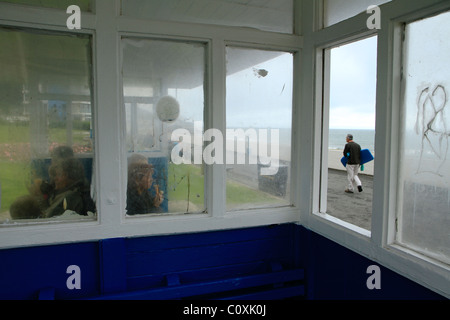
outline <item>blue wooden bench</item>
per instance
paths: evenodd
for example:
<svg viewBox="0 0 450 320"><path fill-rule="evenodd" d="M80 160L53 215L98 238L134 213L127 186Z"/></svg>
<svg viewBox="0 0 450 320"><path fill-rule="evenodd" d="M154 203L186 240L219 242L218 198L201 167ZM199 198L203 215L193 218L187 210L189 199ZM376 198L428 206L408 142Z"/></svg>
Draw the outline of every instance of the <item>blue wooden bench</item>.
<svg viewBox="0 0 450 320"><path fill-rule="evenodd" d="M214 300L229 299L274 300L290 298L301 298L305 296L305 273L302 265L295 259L296 247L292 237L294 230L290 225L275 226L163 236L103 239L98 242L98 269L90 270L81 264L81 287L93 284L84 282L91 272L91 279L97 281L98 291L85 294L80 290L67 290L65 281L54 282L59 288L45 288L39 292L39 299L54 299L133 300L163 300L206 299Z"/></svg>
<svg viewBox="0 0 450 320"><path fill-rule="evenodd" d="M267 273L227 278L195 283L181 283L179 275L170 275L166 276L166 285L162 287L136 291L102 295L92 298L96 300L163 300L186 299L242 300L274 300L290 298L297 298L305 295L305 288L303 283L304 277L304 273L303 269L295 269L293 270L280 270Z"/></svg>
<svg viewBox="0 0 450 320"><path fill-rule="evenodd" d="M268 273L234 277L203 282L182 284L178 275L170 275L166 276L166 285L158 288L111 294L107 294L89 298L89 300L168 300L191 299L232 300L275 300L291 298L298 298L305 295L305 288L303 283L304 277L304 273L303 269L296 269L292 270L281 270ZM45 288L39 291L39 300L55 300L55 292L54 288Z"/></svg>

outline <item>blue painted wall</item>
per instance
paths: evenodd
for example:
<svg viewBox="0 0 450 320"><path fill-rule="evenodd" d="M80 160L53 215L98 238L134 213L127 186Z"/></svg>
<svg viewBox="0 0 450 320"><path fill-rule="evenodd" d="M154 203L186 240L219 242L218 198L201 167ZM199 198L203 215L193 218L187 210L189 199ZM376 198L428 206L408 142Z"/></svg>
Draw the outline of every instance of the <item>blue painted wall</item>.
<svg viewBox="0 0 450 320"><path fill-rule="evenodd" d="M389 299L413 300L444 299L443 297L404 277L326 238L301 227L302 242L307 244L306 251L307 249L306 269L308 272L308 280L309 298L318 300L331 299L335 300L340 299L349 299L353 300L360 299ZM366 283L371 274L367 274L367 268L372 265L376 265L380 267L380 276L381 289L368 289Z"/></svg>
<svg viewBox="0 0 450 320"><path fill-rule="evenodd" d="M0 250L0 299L37 299L39 290L46 288L57 288L58 297L62 299L81 297L85 295L98 294L100 281L99 274L99 251L97 243L78 243L55 246L45 246ZM81 290L68 290L66 284L66 280L71 275L66 273L68 266L76 264L81 268L82 286Z"/></svg>
<svg viewBox="0 0 450 320"><path fill-rule="evenodd" d="M135 238L121 238L81 243L0 250L0 299L37 299L40 291L46 288L53 288L56 299L90 298L105 294L131 291L164 286L169 276L174 275L184 283L189 283L241 275L256 274L269 271L271 263L276 262L285 270L300 268L305 268L307 299L442 299L442 297L388 269L381 266L381 282L382 286L380 290L370 290L366 288L367 268L373 262L301 226L293 224L282 225L221 231ZM69 265L78 265L81 271L81 289L67 289L66 282L71 275L66 272Z"/></svg>

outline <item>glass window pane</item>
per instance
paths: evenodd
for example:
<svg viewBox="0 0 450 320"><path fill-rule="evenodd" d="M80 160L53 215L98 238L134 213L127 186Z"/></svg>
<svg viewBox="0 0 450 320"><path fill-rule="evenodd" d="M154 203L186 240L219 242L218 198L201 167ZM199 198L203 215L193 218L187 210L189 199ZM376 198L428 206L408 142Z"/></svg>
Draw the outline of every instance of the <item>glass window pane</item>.
<svg viewBox="0 0 450 320"><path fill-rule="evenodd" d="M450 262L450 143L449 139L450 135L450 58L448 54L450 47L448 32L450 25L450 11L430 18L407 24L405 32L403 74L404 98L401 122L401 138L399 176L398 230L397 239L400 243L407 245L448 263Z"/></svg>
<svg viewBox="0 0 450 320"><path fill-rule="evenodd" d="M226 144L227 186L227 209L232 210L285 205L290 205L290 180L292 99L293 57L291 53L235 48L227 48L226 113L227 140Z"/></svg>
<svg viewBox="0 0 450 320"><path fill-rule="evenodd" d="M42 218L75 219L94 216L95 211L93 183L93 167L94 161L91 96L91 36L77 36L43 32L35 30L21 30L0 28L0 108L0 181L1 185L0 202L0 221L4 222L10 219Z"/></svg>
<svg viewBox="0 0 450 320"><path fill-rule="evenodd" d="M135 17L159 20L212 24L216 25L229 26L249 27L267 31L286 33L293 33L293 0L279 0L275 1L259 0L223 0L219 1L203 0L122 0L122 14Z"/></svg>
<svg viewBox="0 0 450 320"><path fill-rule="evenodd" d="M204 96L205 44L144 39L124 38L122 42L123 62L123 83L126 123L126 146L129 165L128 170L127 215L150 213L187 213L204 211L204 178L202 162L194 161L190 155L196 141L193 136L200 136L199 148L201 156L203 124Z"/></svg>
<svg viewBox="0 0 450 320"><path fill-rule="evenodd" d="M91 11L92 5L91 0L0 0L0 2L5 2L19 4L23 5L27 5L43 7L61 9L67 9L71 5L78 5L81 11Z"/></svg>
<svg viewBox="0 0 450 320"><path fill-rule="evenodd" d="M328 183L326 213L367 230L371 230L372 196L372 191L374 160L360 165L361 159L359 150L353 152L353 148L359 146L360 150L368 149L373 156L375 156L375 115L376 93L377 47L377 36L329 49L330 60L329 65L330 82L329 99L328 147ZM340 160L345 156L349 159L349 163L344 167ZM347 141L347 134L352 134L353 139ZM346 153L351 153L350 158ZM354 154L358 155L355 159Z"/></svg>
<svg viewBox="0 0 450 320"><path fill-rule="evenodd" d="M359 14L366 11L369 6L374 5L379 5L392 1L390 0L324 0L324 27L328 27L332 25L350 18Z"/></svg>

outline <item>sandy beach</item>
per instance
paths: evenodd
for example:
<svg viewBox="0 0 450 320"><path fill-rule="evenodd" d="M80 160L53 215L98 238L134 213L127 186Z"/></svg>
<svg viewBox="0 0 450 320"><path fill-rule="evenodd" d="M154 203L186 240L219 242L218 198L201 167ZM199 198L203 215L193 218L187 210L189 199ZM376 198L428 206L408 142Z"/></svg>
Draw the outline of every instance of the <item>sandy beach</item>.
<svg viewBox="0 0 450 320"><path fill-rule="evenodd" d="M364 165L364 170L358 175L362 183L363 190L361 193L356 190L354 194L344 193L348 183L346 172L340 161L342 157L342 150L329 150L328 157L328 178L327 213L346 222L350 223L367 230L371 229L372 200L373 192L373 174L374 160Z"/></svg>
<svg viewBox="0 0 450 320"><path fill-rule="evenodd" d="M342 157L342 150L329 150L328 157L328 180L327 213L339 219L370 231L371 225L372 202L373 186L373 172L374 160L366 164L363 172L358 175L362 183L363 191L351 194L343 192L347 187L347 173L345 168L340 161ZM227 165L227 177L246 185L250 185L257 190L258 186L257 165ZM285 154L280 151L280 155Z"/></svg>
<svg viewBox="0 0 450 320"><path fill-rule="evenodd" d="M368 230L372 229L371 228L372 200L373 190L373 177L369 175L359 175L362 184L363 190L360 194L357 190L354 194L345 193L344 191L347 185L347 179L346 172L341 170L329 169L328 176L327 213L342 220Z"/></svg>

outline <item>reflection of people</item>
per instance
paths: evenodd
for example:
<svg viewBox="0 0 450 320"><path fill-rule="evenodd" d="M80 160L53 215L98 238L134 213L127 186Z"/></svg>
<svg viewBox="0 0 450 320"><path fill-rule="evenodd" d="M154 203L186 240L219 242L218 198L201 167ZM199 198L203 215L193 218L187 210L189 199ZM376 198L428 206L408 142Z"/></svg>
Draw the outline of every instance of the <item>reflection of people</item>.
<svg viewBox="0 0 450 320"><path fill-rule="evenodd" d="M47 218L61 215L67 210L75 212L81 215L88 215L89 211L93 213L96 211L94 202L90 196L90 190L89 183L85 177L84 172L84 168L80 160L74 157L73 149L64 145L53 149L51 165L48 170L50 181L44 181L41 179L35 179L33 186L29 187L30 194L19 198L11 205L10 210L11 218L16 219Z"/></svg>
<svg viewBox="0 0 450 320"><path fill-rule="evenodd" d="M52 158L53 160L58 159L63 159L72 158L74 157L74 153L72 148L68 146L62 145L63 146L58 146L53 149L51 153Z"/></svg>
<svg viewBox="0 0 450 320"><path fill-rule="evenodd" d="M29 191L32 195L36 196L41 203L44 207L50 193L53 192L55 186L53 181L46 181L41 178L43 177L37 177L34 181L34 183L29 187ZM74 157L74 153L72 147L61 145L63 146L58 146L53 149L51 153L51 159L52 157L51 163L58 160L72 158Z"/></svg>
<svg viewBox="0 0 450 320"><path fill-rule="evenodd" d="M346 167L347 171L348 187L344 192L350 193L354 193L354 182L357 187L359 192L362 192L362 184L358 176L360 165L360 155L361 149L360 145L353 141L353 137L350 133L346 137L347 144L345 146L343 152L344 156L348 158L348 161Z"/></svg>
<svg viewBox="0 0 450 320"><path fill-rule="evenodd" d="M53 162L49 169L50 180L53 182L54 188L50 193L48 199L48 206L45 210L45 217L51 217L61 215L67 210L75 211L80 214L84 214L84 202L82 192L85 185L84 176L84 170L80 161L75 158L69 158L65 159L60 159Z"/></svg>
<svg viewBox="0 0 450 320"><path fill-rule="evenodd" d="M76 158L68 158L66 159L59 159L53 161L49 169L49 173L51 181L47 188L49 193L45 198L40 197L36 195L27 195L19 198L11 205L10 210L11 218L16 219L47 218L62 215L67 209L78 213L83 214L85 207L82 192L84 184L85 186L82 163Z"/></svg>
<svg viewBox="0 0 450 320"><path fill-rule="evenodd" d="M136 153L133 153L128 159L128 165L130 165L134 163L141 163L146 164L148 163L148 159L144 156L140 154Z"/></svg>
<svg viewBox="0 0 450 320"><path fill-rule="evenodd" d="M54 205L55 195L61 193L63 189L70 189L75 192L77 199L79 194L81 197L83 206L76 210L69 208L68 209L76 212L82 215L88 215L88 212L96 212L95 204L90 195L90 183L85 177L84 168L80 160L76 159L72 147L62 145L54 148L51 154L52 156L52 163L49 169L50 182L43 181L40 186L40 191L44 198L44 208L46 212L46 216L53 216L56 214L51 214L48 207L50 204ZM59 179L59 185L57 188L55 179ZM62 170L61 174L50 171ZM67 182L70 184L65 187L61 185L66 183ZM60 163L55 168L54 164L56 163Z"/></svg>
<svg viewBox="0 0 450 320"><path fill-rule="evenodd" d="M26 195L18 198L12 203L9 210L11 218L15 220L20 219L34 219L43 217L43 212L41 211L39 203L36 198L30 195Z"/></svg>
<svg viewBox="0 0 450 320"><path fill-rule="evenodd" d="M152 173L153 175L153 168L151 164L139 162L131 162L128 167L128 177L127 200L126 210L128 215L151 213L158 213L162 212L161 204L164 199L163 196L163 192L159 190L159 186L154 184L155 196L152 196L149 190L153 182Z"/></svg>

